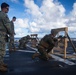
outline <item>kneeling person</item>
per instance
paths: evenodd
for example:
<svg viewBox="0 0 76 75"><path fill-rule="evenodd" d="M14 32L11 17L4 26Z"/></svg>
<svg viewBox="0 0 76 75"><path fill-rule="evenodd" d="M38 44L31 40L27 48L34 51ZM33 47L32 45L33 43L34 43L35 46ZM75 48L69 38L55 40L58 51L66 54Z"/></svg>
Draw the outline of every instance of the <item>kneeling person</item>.
<svg viewBox="0 0 76 75"><path fill-rule="evenodd" d="M49 57L48 53L51 51L57 42L57 38L56 40L55 36L57 32L53 31L55 32L51 32L51 34L47 35L44 36L41 40L38 45L38 49L39 53L35 53L32 57L33 58L38 57L44 60L49 60L49 58L53 58L51 56Z"/></svg>

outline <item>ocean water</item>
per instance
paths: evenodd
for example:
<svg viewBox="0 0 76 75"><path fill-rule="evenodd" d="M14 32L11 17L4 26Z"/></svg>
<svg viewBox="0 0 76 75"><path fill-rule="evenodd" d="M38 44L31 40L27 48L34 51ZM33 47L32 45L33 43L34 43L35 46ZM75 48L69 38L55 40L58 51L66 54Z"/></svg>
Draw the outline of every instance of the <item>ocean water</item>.
<svg viewBox="0 0 76 75"><path fill-rule="evenodd" d="M16 38L14 39L15 41L15 45L18 49L19 43L19 39L21 38ZM9 47L9 43L7 43L6 45L6 49L7 51ZM76 38L71 38L72 41L76 41ZM39 39L41 39L40 37Z"/></svg>
<svg viewBox="0 0 76 75"><path fill-rule="evenodd" d="M16 48L17 46L18 48L19 43L19 39L21 38L14 38ZM7 41L6 45L6 49L7 51L9 47L9 43Z"/></svg>
<svg viewBox="0 0 76 75"><path fill-rule="evenodd" d="M15 38L15 41L19 41L20 37L16 37L18 38ZM71 38L71 40L76 41L76 38ZM40 39L42 38L37 38Z"/></svg>
<svg viewBox="0 0 76 75"><path fill-rule="evenodd" d="M76 38L71 38L71 40L76 41Z"/></svg>
<svg viewBox="0 0 76 75"><path fill-rule="evenodd" d="M19 41L20 38L14 38L15 41Z"/></svg>

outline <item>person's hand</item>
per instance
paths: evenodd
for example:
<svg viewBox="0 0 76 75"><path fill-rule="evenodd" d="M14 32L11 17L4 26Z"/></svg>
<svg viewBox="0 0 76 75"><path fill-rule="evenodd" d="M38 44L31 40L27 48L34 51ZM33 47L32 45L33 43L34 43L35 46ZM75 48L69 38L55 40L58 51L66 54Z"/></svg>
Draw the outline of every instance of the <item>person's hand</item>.
<svg viewBox="0 0 76 75"><path fill-rule="evenodd" d="M13 34L16 35L16 33Z"/></svg>
<svg viewBox="0 0 76 75"><path fill-rule="evenodd" d="M58 44L58 39L56 38L54 38L54 45L57 46Z"/></svg>

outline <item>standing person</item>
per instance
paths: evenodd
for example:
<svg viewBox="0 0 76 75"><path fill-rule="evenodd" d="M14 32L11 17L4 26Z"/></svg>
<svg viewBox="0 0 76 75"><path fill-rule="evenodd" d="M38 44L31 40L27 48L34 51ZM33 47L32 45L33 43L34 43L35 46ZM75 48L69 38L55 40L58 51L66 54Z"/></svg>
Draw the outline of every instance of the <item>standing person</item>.
<svg viewBox="0 0 76 75"><path fill-rule="evenodd" d="M14 16L11 21L11 27L12 35L10 35L9 47L9 51L12 51L14 48L14 52L16 49L14 43L14 36L15 34L14 25L13 21L14 23L16 21L16 17Z"/></svg>
<svg viewBox="0 0 76 75"><path fill-rule="evenodd" d="M3 60L4 57L6 52L6 42L5 37L6 39L6 35L11 35L12 33L10 27L10 21L6 13L8 13L9 9L9 5L8 4L4 2L4 3L1 4L0 18L0 71L4 72L7 71L7 64L4 63Z"/></svg>
<svg viewBox="0 0 76 75"><path fill-rule="evenodd" d="M57 42L57 38L56 40L55 35L58 33L54 31L52 31L51 34L45 35L40 41L38 45L38 52L40 53L36 53L32 56L33 60L35 57L38 57L44 60L49 60L49 58L53 58L47 54L53 49Z"/></svg>

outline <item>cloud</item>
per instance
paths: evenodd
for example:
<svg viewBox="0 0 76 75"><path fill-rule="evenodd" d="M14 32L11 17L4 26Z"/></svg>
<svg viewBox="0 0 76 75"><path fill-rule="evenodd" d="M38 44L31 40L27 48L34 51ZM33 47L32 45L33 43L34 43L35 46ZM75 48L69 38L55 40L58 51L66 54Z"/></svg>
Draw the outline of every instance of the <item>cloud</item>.
<svg viewBox="0 0 76 75"><path fill-rule="evenodd" d="M53 0L43 0L42 6L41 7L37 7L39 6L35 4L34 1L35 0L24 0L25 4L25 5L27 8L26 12L27 11L30 15L31 13L32 18L33 16L33 20L30 24L30 27L32 28L29 28L32 33L32 31L35 32L33 31L38 32L42 32L39 30L44 30L44 32L49 31L53 28L57 28L55 27L59 28L57 27L62 27L66 26L65 21L65 17L64 19L65 15L65 7L64 9L63 5L59 4L61 3L55 2L54 4ZM33 22L35 25L36 26L33 26Z"/></svg>
<svg viewBox="0 0 76 75"><path fill-rule="evenodd" d="M31 16L29 20L29 18L25 19L27 18L23 19L17 19L16 24L17 24L19 29L19 27L24 28L26 28L24 29L28 28L28 31L31 33L42 33L39 35L42 36L41 34L45 34L50 32L51 30L51 29L55 28L68 27L68 29L70 33L70 35L73 35L73 33L71 32L76 31L75 24L76 26L76 3L74 3L73 8L73 10L67 15L65 14L65 10L66 11L64 7L61 3L56 0L57 1L51 0L44 0L42 1L42 5L40 7L36 4L35 4L34 0L24 0L25 12L26 14L26 12ZM76 32L74 33L75 35L76 33Z"/></svg>
<svg viewBox="0 0 76 75"><path fill-rule="evenodd" d="M27 35L25 30L29 28L28 21L29 20L25 18L25 19L18 18L18 20L17 18L15 23L14 23L16 36L15 34L16 37L21 37L25 35Z"/></svg>
<svg viewBox="0 0 76 75"><path fill-rule="evenodd" d="M39 8L34 2L34 0L24 0L24 3L25 7L29 8L28 9L24 11L26 11L34 17L39 17L41 14L40 10L39 12Z"/></svg>
<svg viewBox="0 0 76 75"><path fill-rule="evenodd" d="M14 36L19 37L21 37L25 35L24 30L23 32L21 28L16 28L15 33L16 31L16 35Z"/></svg>
<svg viewBox="0 0 76 75"><path fill-rule="evenodd" d="M75 32L76 34L76 3L75 4L74 2L73 9L70 13L66 18L67 18L67 22L66 23L69 29L69 32Z"/></svg>
<svg viewBox="0 0 76 75"><path fill-rule="evenodd" d="M25 19L18 18L15 23L16 28L17 27L24 28L28 28L29 27L28 23L28 19L25 18Z"/></svg>

